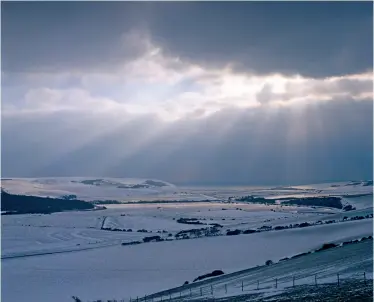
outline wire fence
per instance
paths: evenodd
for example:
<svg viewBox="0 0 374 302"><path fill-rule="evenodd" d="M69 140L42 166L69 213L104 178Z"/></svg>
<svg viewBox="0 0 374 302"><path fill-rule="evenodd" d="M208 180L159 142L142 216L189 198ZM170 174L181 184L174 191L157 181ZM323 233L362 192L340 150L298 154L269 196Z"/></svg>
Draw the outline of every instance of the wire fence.
<svg viewBox="0 0 374 302"><path fill-rule="evenodd" d="M128 300L119 300L122 302L142 302L146 301L150 302L173 301L181 301L200 300L205 298L209 298L209 300L219 297L226 297L230 295L238 295L253 292L259 292L271 289L283 289L293 287L300 285L312 285L316 286L324 284L335 284L339 287L344 281L354 279L363 281L365 285L372 281L372 273L363 272L361 273L347 274L337 273L334 275L326 275L320 274L287 276L272 278L261 279L249 281L244 280L246 276L232 280L220 280L214 284L199 286L196 284L187 285L142 297L132 297Z"/></svg>

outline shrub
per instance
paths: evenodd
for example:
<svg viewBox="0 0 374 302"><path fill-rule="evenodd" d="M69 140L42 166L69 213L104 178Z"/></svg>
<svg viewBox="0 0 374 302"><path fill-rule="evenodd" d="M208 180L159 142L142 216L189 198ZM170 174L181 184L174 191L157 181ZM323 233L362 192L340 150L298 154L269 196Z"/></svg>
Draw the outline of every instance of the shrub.
<svg viewBox="0 0 374 302"><path fill-rule="evenodd" d="M254 233L257 231L255 230L249 229L244 231L243 230L243 234L249 234Z"/></svg>
<svg viewBox="0 0 374 302"><path fill-rule="evenodd" d="M291 259L298 258L302 256L304 256L308 254L310 254L310 252L304 252L306 253L302 253L292 256Z"/></svg>
<svg viewBox="0 0 374 302"><path fill-rule="evenodd" d="M258 229L260 230L271 230L272 228L272 226L263 226Z"/></svg>
<svg viewBox="0 0 374 302"><path fill-rule="evenodd" d="M356 210L356 208L351 205L347 205L343 207L344 212L345 211L349 211Z"/></svg>
<svg viewBox="0 0 374 302"><path fill-rule="evenodd" d="M233 235L237 235L241 234L241 230L235 229L237 230L231 231L227 231L226 235L230 236Z"/></svg>
<svg viewBox="0 0 374 302"><path fill-rule="evenodd" d="M159 236L152 236L148 237L144 237L143 239L143 242L160 241L162 241L162 238Z"/></svg>
<svg viewBox="0 0 374 302"><path fill-rule="evenodd" d="M265 263L266 266L272 265L273 263L273 261L271 260L267 260Z"/></svg>
<svg viewBox="0 0 374 302"><path fill-rule="evenodd" d="M330 224L335 223L335 220L329 220L324 223L326 224Z"/></svg>
<svg viewBox="0 0 374 302"><path fill-rule="evenodd" d="M203 225L204 225L206 224L201 222L196 218L180 218L177 221L178 223L185 224Z"/></svg>
<svg viewBox="0 0 374 302"><path fill-rule="evenodd" d="M206 278L218 276L224 274L224 272L220 270L217 270L213 271L214 272L208 274L202 275L194 279L193 282L195 282Z"/></svg>
<svg viewBox="0 0 374 302"><path fill-rule="evenodd" d="M337 245L333 243L326 243L324 244L323 245L320 249L316 250L319 251L330 249L336 247Z"/></svg>
<svg viewBox="0 0 374 302"><path fill-rule="evenodd" d="M134 241L130 242L125 242L120 245L124 246L131 245L141 244L143 242L137 241Z"/></svg>

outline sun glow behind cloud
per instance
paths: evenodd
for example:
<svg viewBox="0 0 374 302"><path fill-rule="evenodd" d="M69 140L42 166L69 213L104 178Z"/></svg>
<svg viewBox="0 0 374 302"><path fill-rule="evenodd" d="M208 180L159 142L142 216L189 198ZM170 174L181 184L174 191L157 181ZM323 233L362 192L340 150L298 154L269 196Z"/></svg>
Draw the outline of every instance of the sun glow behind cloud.
<svg viewBox="0 0 374 302"><path fill-rule="evenodd" d="M139 55L132 59L121 63L113 70L86 72L77 70L55 73L28 73L22 78L28 88L22 98L15 100L3 100L3 113L14 114L21 112L70 110L97 111L114 111L134 115L155 114L164 120L173 121L183 118L201 118L229 107L246 108L265 106L294 106L300 104L334 100L343 97L360 100L372 100L372 72L328 78L307 78L299 75L287 76L280 74L261 75L235 72L228 63L223 69L214 69L191 63L164 53L161 47L154 44L150 36L137 32L131 32L123 37L125 51L135 49Z"/></svg>

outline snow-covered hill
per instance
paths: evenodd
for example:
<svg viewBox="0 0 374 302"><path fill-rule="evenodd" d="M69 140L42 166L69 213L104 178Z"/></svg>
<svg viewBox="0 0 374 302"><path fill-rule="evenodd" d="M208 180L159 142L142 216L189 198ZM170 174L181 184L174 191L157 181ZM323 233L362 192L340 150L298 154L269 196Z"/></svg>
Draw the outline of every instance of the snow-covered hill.
<svg viewBox="0 0 374 302"><path fill-rule="evenodd" d="M56 178L21 178L3 179L1 185L7 192L15 194L29 195L47 197L60 197L67 196L78 199L90 201L95 200L125 200L133 198L138 198L151 195L155 196L162 195L169 195L175 191L176 187L172 184L163 181L150 179L124 178L72 177L58 177Z"/></svg>
<svg viewBox="0 0 374 302"><path fill-rule="evenodd" d="M126 178L88 177L50 177L48 178L22 178L2 179L1 183L1 187L10 193L16 194L46 197L66 197L89 201L98 200L111 200L131 202L132 201L198 201L206 200L217 201L226 201L231 197L237 197L249 195L273 199L295 197L328 196L343 196L344 198L355 197L359 195L367 195L373 193L373 181L354 181L334 183L315 184L300 186L262 187L240 186L242 187L178 187L168 182L154 179Z"/></svg>

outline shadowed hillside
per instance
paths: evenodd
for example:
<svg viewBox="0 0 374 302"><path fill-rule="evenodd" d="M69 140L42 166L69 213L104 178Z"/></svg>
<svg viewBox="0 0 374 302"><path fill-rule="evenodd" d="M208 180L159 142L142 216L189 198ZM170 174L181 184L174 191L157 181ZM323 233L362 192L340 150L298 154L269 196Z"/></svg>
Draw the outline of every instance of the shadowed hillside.
<svg viewBox="0 0 374 302"><path fill-rule="evenodd" d="M1 193L1 211L10 212L5 214L17 214L36 213L40 213L45 214L70 210L84 210L93 209L94 205L84 201L78 200L72 200L53 198L45 198L41 197L31 196L18 195L10 194L2 190Z"/></svg>

